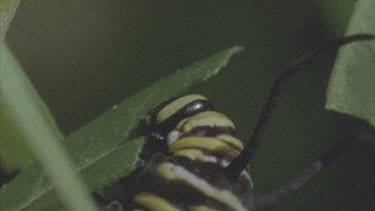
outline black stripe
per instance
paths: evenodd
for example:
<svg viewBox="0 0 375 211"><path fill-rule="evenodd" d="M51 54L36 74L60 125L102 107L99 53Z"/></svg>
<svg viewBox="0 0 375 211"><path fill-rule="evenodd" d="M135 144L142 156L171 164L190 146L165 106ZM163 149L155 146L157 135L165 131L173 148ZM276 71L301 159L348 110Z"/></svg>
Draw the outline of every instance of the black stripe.
<svg viewBox="0 0 375 211"><path fill-rule="evenodd" d="M229 142L224 141L224 140L217 137L219 135L220 135L224 134L229 135L236 139L235 131L233 128L229 127L216 127L204 126L200 126L194 128L190 131L187 133L183 133L179 139L186 137L194 136L203 137L213 137L218 139L227 144L231 147L241 152L243 149Z"/></svg>
<svg viewBox="0 0 375 211"><path fill-rule="evenodd" d="M149 116L150 114L151 125L149 126L153 126L153 124L156 124L157 115L159 114L160 110L161 110L176 100L180 98L181 97L175 97L168 99L164 101L158 105L153 108L148 114Z"/></svg>
<svg viewBox="0 0 375 211"><path fill-rule="evenodd" d="M231 147L239 151L240 152L244 149L240 147L239 147L236 145L230 142L228 142L223 139L219 137L215 137L219 140L220 140L224 143L225 143ZM241 142L242 141L238 139L234 136L231 136L234 138Z"/></svg>
<svg viewBox="0 0 375 211"><path fill-rule="evenodd" d="M201 150L204 154L217 157L219 159L226 159L230 161L231 161L237 157L237 156L229 154L227 151L214 151L201 147L195 146L197 147L191 147L187 146L187 147L182 148L177 151L184 149L196 149ZM242 151L240 150L236 150L238 149L234 148L233 149L238 151L238 154Z"/></svg>
<svg viewBox="0 0 375 211"><path fill-rule="evenodd" d="M214 137L221 134L227 134L234 137L236 136L234 128L230 127L223 127L213 126L215 127L207 126L197 126L199 127L194 127L191 131L182 134L181 139L182 137L193 136L198 136L203 137L201 136L210 137Z"/></svg>
<svg viewBox="0 0 375 211"><path fill-rule="evenodd" d="M150 136L151 137L155 138L158 140L164 137L157 137L160 136L155 131L155 130L157 127L156 120L157 116L161 109L162 109L180 97L174 97L167 100L166 100L154 107L152 109L150 112L148 112L146 116L149 116L150 120L150 125L146 124L145 119L140 120L142 132Z"/></svg>
<svg viewBox="0 0 375 211"><path fill-rule="evenodd" d="M253 189L250 181L246 176L241 174L237 181L233 182L234 181L228 179L224 173L224 168L212 163L196 161L192 161L184 157L180 157L174 161L175 164L183 167L200 178L204 180L211 185L221 190L225 190L229 191L242 202L245 207L252 207L252 201L250 200L253 196Z"/></svg>
<svg viewBox="0 0 375 211"><path fill-rule="evenodd" d="M218 210L232 210L228 206L219 201L207 196L197 189L189 184L183 181L169 181L165 179L155 172L150 171L149 174L144 176L140 182L141 186L138 193L147 192L161 197L167 200L172 204L177 207L182 207L186 209L191 206L196 206L204 204Z"/></svg>
<svg viewBox="0 0 375 211"><path fill-rule="evenodd" d="M187 104L178 110L171 116L159 124L156 123L156 119L157 113L153 114L152 116L150 128L148 129L150 136L159 140L165 140L167 135L171 130L175 128L180 121L184 119L192 116L200 112L214 110L213 105L212 107L211 103L206 100L196 100ZM163 106L165 107L167 104Z"/></svg>
<svg viewBox="0 0 375 211"><path fill-rule="evenodd" d="M187 104L178 110L171 116L167 119L162 122L159 127L166 133L170 131L177 126L177 125L180 121L184 119L192 116L198 113L200 113L204 111L208 111L213 110L213 107L209 101L205 100L196 100Z"/></svg>
<svg viewBox="0 0 375 211"><path fill-rule="evenodd" d="M188 170L188 171L193 173L198 177L205 180L206 182L215 187L221 189L229 189L230 185L227 182L227 180L225 174L223 174L223 168L218 165L218 164L207 162L199 161L197 160L193 161L185 157L175 157L177 158L173 161L177 165L181 166Z"/></svg>

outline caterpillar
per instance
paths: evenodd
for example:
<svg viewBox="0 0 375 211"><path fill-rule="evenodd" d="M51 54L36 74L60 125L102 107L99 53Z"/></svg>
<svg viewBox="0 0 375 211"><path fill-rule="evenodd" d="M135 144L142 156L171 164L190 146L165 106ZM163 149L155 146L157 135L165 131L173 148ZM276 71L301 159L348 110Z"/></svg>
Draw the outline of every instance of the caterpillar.
<svg viewBox="0 0 375 211"><path fill-rule="evenodd" d="M243 148L242 142L235 137L235 127L232 121L222 114L215 111L206 98L200 95L193 94L167 100L152 110L145 118L145 125L152 139L166 143L170 156L166 157L160 154L152 159L151 164L138 181L142 185L133 199L137 207L158 210L246 210L253 205L247 203L252 193L251 179L244 169L237 181L231 181L222 173L222 169L228 166L231 161L240 154ZM180 191L172 191L176 188Z"/></svg>
<svg viewBox="0 0 375 211"><path fill-rule="evenodd" d="M245 146L237 137L234 123L223 114L216 111L206 97L198 94L186 95L169 99L154 107L146 116L142 122L143 127L151 142L164 146L164 149L152 156L150 160L137 172L129 199L125 204L114 202L107 206L104 210L181 210L200 211L223 210L236 210L240 211L257 210L270 206L285 197L301 188L344 149L348 146L347 142L339 143L313 163L297 178L286 185L270 193L259 196L255 196L253 192L253 184L250 176L246 169L254 157L256 149L263 137L267 124L276 105L281 92L287 81L291 77L323 52L352 42L375 39L375 35L363 34L358 34L345 37L319 47L296 62L290 67L283 71L282 75L276 80L259 118L255 129Z"/></svg>

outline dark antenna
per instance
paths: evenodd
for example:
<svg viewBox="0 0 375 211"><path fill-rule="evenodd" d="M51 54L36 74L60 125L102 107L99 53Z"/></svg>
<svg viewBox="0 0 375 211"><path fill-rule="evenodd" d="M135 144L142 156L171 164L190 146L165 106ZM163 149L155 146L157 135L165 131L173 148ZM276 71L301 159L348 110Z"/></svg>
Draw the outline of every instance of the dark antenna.
<svg viewBox="0 0 375 211"><path fill-rule="evenodd" d="M291 66L283 70L281 74L274 84L269 95L258 120L255 128L244 149L239 156L230 163L225 169L227 175L234 180L238 178L240 174L252 160L255 154L257 148L259 144L262 140L264 136L267 124L270 118L272 113L276 106L282 90L285 86L287 82L293 75L299 71L304 67L309 64L318 56L327 51L332 49L336 49L344 45L352 42L361 41L371 40L375 39L375 34L356 34L340 38L332 42L327 43L315 49L311 52L303 56L299 59L294 62Z"/></svg>

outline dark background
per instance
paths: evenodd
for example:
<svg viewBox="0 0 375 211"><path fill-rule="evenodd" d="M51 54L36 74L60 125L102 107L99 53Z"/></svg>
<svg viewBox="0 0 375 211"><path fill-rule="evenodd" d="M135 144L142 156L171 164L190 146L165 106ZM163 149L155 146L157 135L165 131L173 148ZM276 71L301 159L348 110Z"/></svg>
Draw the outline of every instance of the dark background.
<svg viewBox="0 0 375 211"><path fill-rule="evenodd" d="M224 71L192 91L204 94L210 99L217 109L230 117L238 127L240 137L246 140L252 130L272 83L278 76L282 68L317 45L341 35L350 16L354 1L314 0L303 1L297 0L274 1L268 0L238 1L150 1L91 0L67 1L34 0L21 2L6 39L40 94L48 105L64 133L69 134L108 109L155 81L189 64L235 44L244 46L246 50L234 57ZM264 193L292 179L336 142L352 136L353 131L358 131L362 124L324 109L325 89L334 59L334 52L321 57L314 65L293 79L285 90L277 111L274 115L266 137L251 167L256 193ZM277 210L346 210L375 208L375 162L374 149L355 136L355 145L340 156L338 161L318 175L303 189L271 209Z"/></svg>

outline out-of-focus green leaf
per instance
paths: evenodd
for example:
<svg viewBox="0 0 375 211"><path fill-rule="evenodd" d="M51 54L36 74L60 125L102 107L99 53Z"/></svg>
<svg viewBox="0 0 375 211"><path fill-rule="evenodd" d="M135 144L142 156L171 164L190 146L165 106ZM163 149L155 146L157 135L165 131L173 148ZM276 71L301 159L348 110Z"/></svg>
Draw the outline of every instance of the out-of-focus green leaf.
<svg viewBox="0 0 375 211"><path fill-rule="evenodd" d="M0 149L1 167L8 172L16 170L21 170L35 158L26 144L25 136L22 133L20 129L20 125L15 121L10 112L18 112L14 108L10 108L8 104L4 103L3 98L1 98L0 107L1 112L0 115ZM23 105L23 100L25 100L25 96L29 96L36 104L41 115L43 115L47 122L51 131L58 139L62 140L63 136L53 117L48 108L39 95L32 84L24 74L22 68L14 57L4 43L1 43L1 51L0 49L1 59L0 63L1 71L0 79L2 84L9 82L10 79L5 76L6 72L9 71L17 70L20 75L22 75L22 82L25 87L26 92L22 94L18 95L18 105ZM13 92L20 93L19 90L10 90ZM10 83L14 83L11 80ZM17 95L12 95L16 97Z"/></svg>
<svg viewBox="0 0 375 211"><path fill-rule="evenodd" d="M49 181L56 187L56 191L66 206L69 210L96 210L96 206L91 198L87 189L76 175L74 168L66 153L61 145L61 134L56 132L55 124L51 124L51 118L48 113L27 77L23 72L22 68L8 48L5 46L1 46L1 81L0 85L1 101L2 107L6 108L10 117L19 131L24 137L25 141L47 174ZM7 210L6 203L1 197L1 206ZM15 191L23 191L19 189Z"/></svg>
<svg viewBox="0 0 375 211"><path fill-rule="evenodd" d="M0 158L1 168L8 172L12 172L18 169L22 169L24 167L34 159L34 157L32 153L26 144L24 140L25 137L22 134L20 130L12 119L8 111L3 107L5 106L0 105Z"/></svg>
<svg viewBox="0 0 375 211"><path fill-rule="evenodd" d="M10 116L8 112L10 109L1 104L0 129L0 141L1 151L0 149L1 166L5 171L10 172L21 169L33 159L33 157L30 151L27 147L24 141L24 137L20 134L20 130ZM0 44L2 48L0 53L3 54L3 48L5 44L3 41L10 24L14 16L18 6L20 2L19 0L0 0ZM43 102L29 81L27 81L28 85L30 88L30 93L39 104L45 114L50 120L50 124L54 129L57 135L61 138L62 136L52 116ZM3 68L3 66L5 61L0 61Z"/></svg>
<svg viewBox="0 0 375 211"><path fill-rule="evenodd" d="M194 85L203 81L216 74L220 68L224 67L232 55L240 51L243 48L235 46L227 49L204 60L198 62L186 68L181 69L174 74L164 78L113 108L69 136L65 141L65 146L75 163L77 170L85 180L88 186L91 191L107 186L128 173L133 170L138 159L138 155L143 143L143 138L135 138L139 135L136 131L138 127L139 121L146 113L150 109L161 101L184 92ZM53 187L49 185L44 173L38 165L36 164L30 166L8 184L1 191L1 197L2 207L6 210L18 210L24 208L31 210L47 210L54 209L59 206Z"/></svg>
<svg viewBox="0 0 375 211"><path fill-rule="evenodd" d="M13 18L20 1L21 0L0 0L0 41L1 43L4 39L6 33Z"/></svg>
<svg viewBox="0 0 375 211"><path fill-rule="evenodd" d="M327 94L326 108L351 115L362 119L375 126L375 41L369 41L367 42L360 42L351 44L340 49L329 83ZM375 0L361 0L356 3L354 12L347 30L346 34L365 33L370 33L375 34Z"/></svg>

